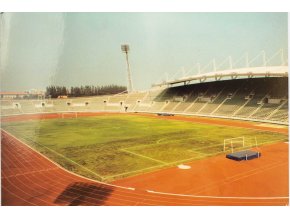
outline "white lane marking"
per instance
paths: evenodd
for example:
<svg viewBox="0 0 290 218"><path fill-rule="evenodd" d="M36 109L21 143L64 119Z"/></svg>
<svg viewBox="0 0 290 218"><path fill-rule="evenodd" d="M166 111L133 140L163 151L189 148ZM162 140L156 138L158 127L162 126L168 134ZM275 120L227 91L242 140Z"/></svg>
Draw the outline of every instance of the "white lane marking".
<svg viewBox="0 0 290 218"><path fill-rule="evenodd" d="M103 182L96 180L92 179L79 175L64 168L55 162L51 160L47 157L30 146L26 143L16 137L10 133L6 131L1 128L1 131L5 132L7 134L11 137L15 139L17 141L23 144L32 150L37 153L50 162L66 172L81 178L83 178L91 181L94 182L106 185L113 187L115 187L130 190L135 190L135 188L130 187L126 187L112 184Z"/></svg>
<svg viewBox="0 0 290 218"><path fill-rule="evenodd" d="M152 193L165 195L178 196L185 197L202 198L220 199L253 199L267 200L268 199L289 199L289 197L284 196L266 197L247 197L229 196L211 196L203 195L205 196L199 195L195 195L179 194L171 193L161 192L150 190L145 190L149 193Z"/></svg>

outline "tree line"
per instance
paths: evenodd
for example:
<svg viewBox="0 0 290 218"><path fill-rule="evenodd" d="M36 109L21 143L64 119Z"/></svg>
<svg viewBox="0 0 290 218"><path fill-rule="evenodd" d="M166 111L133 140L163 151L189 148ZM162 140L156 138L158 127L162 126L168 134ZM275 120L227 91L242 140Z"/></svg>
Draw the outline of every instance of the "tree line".
<svg viewBox="0 0 290 218"><path fill-rule="evenodd" d="M102 95L117 94L119 93L127 90L126 86L113 85L97 86L90 86L86 85L88 86L72 87L68 88L64 86L50 86L46 87L46 95L47 97L56 98L59 96L77 97L88 96L97 96Z"/></svg>

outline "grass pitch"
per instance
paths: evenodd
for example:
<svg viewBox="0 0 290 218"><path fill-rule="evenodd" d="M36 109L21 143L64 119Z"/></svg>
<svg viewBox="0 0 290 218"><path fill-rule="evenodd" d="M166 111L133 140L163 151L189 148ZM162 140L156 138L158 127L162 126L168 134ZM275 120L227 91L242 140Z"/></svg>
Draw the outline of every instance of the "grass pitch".
<svg viewBox="0 0 290 218"><path fill-rule="evenodd" d="M129 115L111 115L91 117L68 118L64 119L39 120L19 122L3 123L3 128L59 164L65 168L79 174L90 178L104 181L108 181L175 165L223 153L223 140L226 138L231 138L243 136L246 138L246 146L251 146L255 136L259 145L288 140L287 136L282 134L234 127L219 126L172 120L159 119L152 117Z"/></svg>

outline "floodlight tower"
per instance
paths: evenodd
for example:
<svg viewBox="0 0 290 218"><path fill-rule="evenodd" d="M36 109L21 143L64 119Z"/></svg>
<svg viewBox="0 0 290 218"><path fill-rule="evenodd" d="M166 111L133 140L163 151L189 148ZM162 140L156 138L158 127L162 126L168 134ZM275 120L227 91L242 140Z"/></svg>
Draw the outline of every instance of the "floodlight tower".
<svg viewBox="0 0 290 218"><path fill-rule="evenodd" d="M121 44L121 49L126 55L127 70L128 74L128 84L127 89L128 93L131 93L133 90L133 86L131 76L130 66L129 63L128 54L130 49L128 44L123 44L122 46Z"/></svg>

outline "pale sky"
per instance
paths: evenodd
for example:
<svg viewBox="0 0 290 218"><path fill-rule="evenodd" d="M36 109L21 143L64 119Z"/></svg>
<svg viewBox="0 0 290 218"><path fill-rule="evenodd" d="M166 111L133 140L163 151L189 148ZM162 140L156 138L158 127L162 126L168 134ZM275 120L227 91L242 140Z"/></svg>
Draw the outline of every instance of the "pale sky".
<svg viewBox="0 0 290 218"><path fill-rule="evenodd" d="M67 86L88 85L105 85L112 84L127 85L125 57L120 48L121 43L128 43L131 49L129 54L134 88L138 90L149 89L152 83L160 82L165 76L165 72L171 77L182 77L182 67L187 71L199 63L203 66L207 65L215 57L217 65L230 54L234 60L239 58L247 51L250 58L255 56L262 50L271 55L280 49L288 49L287 22L287 13L4 13L0 16L1 46L1 91L23 91L35 88L44 90L47 85L63 85ZM198 73L193 70L191 74Z"/></svg>

